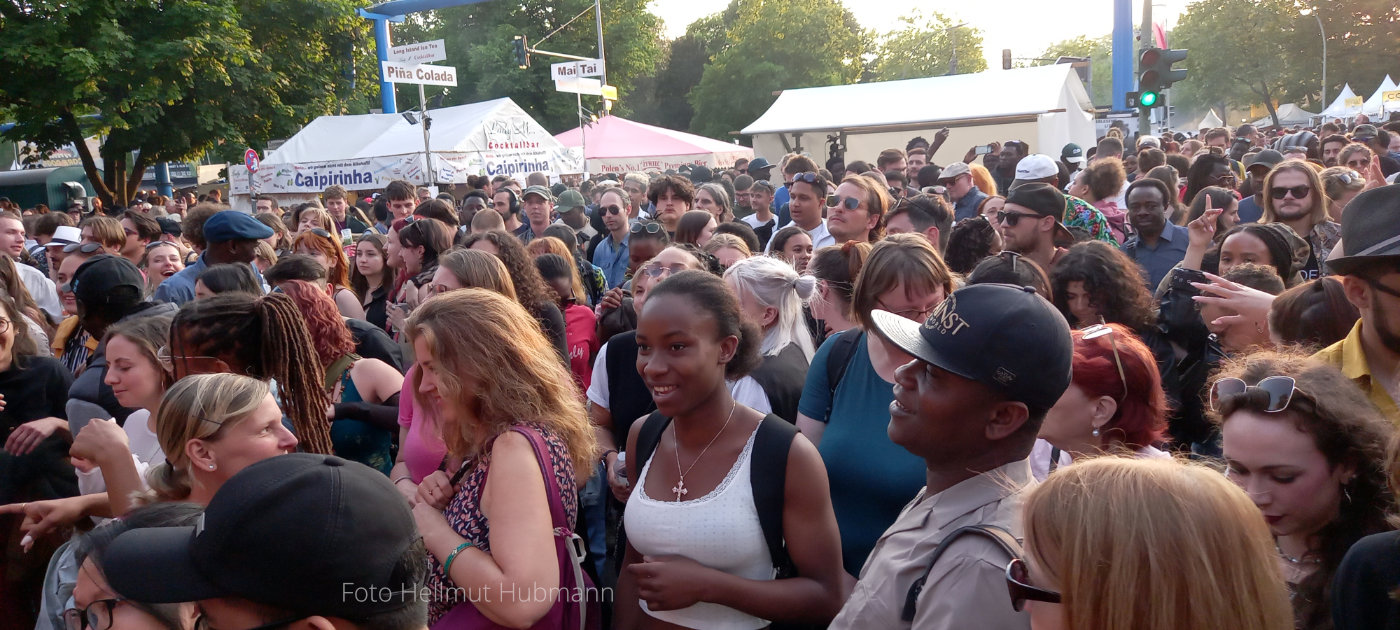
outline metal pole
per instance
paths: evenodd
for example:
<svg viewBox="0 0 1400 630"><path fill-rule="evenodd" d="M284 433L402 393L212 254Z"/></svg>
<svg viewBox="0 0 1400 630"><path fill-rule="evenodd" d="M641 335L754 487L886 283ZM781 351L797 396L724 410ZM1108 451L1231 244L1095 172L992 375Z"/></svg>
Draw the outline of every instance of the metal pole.
<svg viewBox="0 0 1400 630"><path fill-rule="evenodd" d="M1143 0L1143 16L1139 36L1139 41L1142 48L1150 48L1155 47L1155 40L1153 32L1152 11L1151 0ZM1140 109L1139 120L1139 135L1148 135L1152 134L1151 121L1151 109Z"/></svg>
<svg viewBox="0 0 1400 630"><path fill-rule="evenodd" d="M1126 94L1134 89L1134 70L1137 54L1133 44L1133 31L1131 23L1132 7L1132 0L1113 0L1114 11L1112 45L1112 111L1126 111Z"/></svg>
<svg viewBox="0 0 1400 630"><path fill-rule="evenodd" d="M948 74L952 75L956 74L957 66L957 57L956 40L957 26L955 26L950 28L951 32L950 34L952 47L950 57L949 71Z"/></svg>
<svg viewBox="0 0 1400 630"><path fill-rule="evenodd" d="M601 10L601 0L594 0L595 23L597 32L598 46L598 57L602 66L600 78L602 86L608 85L607 80L606 59L605 54L603 30L603 24Z"/></svg>
<svg viewBox="0 0 1400 630"><path fill-rule="evenodd" d="M578 119L581 133L582 157L582 166L585 178L588 176L586 150L586 125L584 120L581 96L582 92L576 92L578 110L577 111Z"/></svg>
<svg viewBox="0 0 1400 630"><path fill-rule="evenodd" d="M420 123L423 129L425 161L426 170L425 174L427 186L436 186L435 175L433 168L429 139L430 140L429 121L423 83L418 84L418 93L420 101Z"/></svg>
<svg viewBox="0 0 1400 630"><path fill-rule="evenodd" d="M1318 11L1314 11L1313 14L1317 21L1322 39L1322 68L1321 107L1325 108L1329 105L1326 97L1327 81L1327 37L1324 26Z"/></svg>
<svg viewBox="0 0 1400 630"><path fill-rule="evenodd" d="M381 106L383 113L397 113L394 84L386 81L383 72L383 62L388 61L388 54L391 43L389 24L389 18L382 16L376 16L372 14L361 14L373 20L374 26L377 53L380 69Z"/></svg>

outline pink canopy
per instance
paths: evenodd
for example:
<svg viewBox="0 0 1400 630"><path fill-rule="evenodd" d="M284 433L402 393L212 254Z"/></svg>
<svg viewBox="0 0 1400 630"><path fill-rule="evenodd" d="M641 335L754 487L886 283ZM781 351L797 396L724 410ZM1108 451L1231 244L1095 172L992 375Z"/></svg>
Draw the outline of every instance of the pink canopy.
<svg viewBox="0 0 1400 630"><path fill-rule="evenodd" d="M584 146L587 170L596 173L618 173L676 169L683 165L703 165L713 169L730 167L740 158L753 159L753 149L700 136L635 122L615 116L606 116L582 129L576 128L554 136L564 146L575 147Z"/></svg>

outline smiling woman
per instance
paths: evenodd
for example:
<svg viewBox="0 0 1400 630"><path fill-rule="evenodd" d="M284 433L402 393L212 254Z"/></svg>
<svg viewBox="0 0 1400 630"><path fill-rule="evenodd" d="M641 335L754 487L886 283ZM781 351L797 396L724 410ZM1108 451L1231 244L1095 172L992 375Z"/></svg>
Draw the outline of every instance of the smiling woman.
<svg viewBox="0 0 1400 630"><path fill-rule="evenodd" d="M1229 477L1245 490L1263 514L1275 538L1285 575L1295 593L1293 600L1299 627L1319 627L1331 619L1330 583L1347 549L1363 536L1388 529L1385 518L1395 503L1385 484L1384 451L1395 429L1368 401L1354 383L1335 368L1298 354L1259 352L1225 365L1209 391L1214 420L1220 425Z"/></svg>

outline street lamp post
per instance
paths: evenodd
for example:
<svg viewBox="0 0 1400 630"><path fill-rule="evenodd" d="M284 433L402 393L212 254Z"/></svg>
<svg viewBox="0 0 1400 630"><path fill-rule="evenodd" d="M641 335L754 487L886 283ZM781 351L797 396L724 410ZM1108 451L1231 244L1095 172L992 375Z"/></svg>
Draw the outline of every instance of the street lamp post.
<svg viewBox="0 0 1400 630"><path fill-rule="evenodd" d="M945 30L949 31L951 40L951 51L948 75L956 74L957 70L957 53L956 46L957 42L956 37L957 29L968 25L964 22L956 25L945 27Z"/></svg>
<svg viewBox="0 0 1400 630"><path fill-rule="evenodd" d="M1326 97L1327 75L1327 37L1323 22L1320 16L1320 12L1310 7L1299 11L1304 16L1312 15L1317 21L1322 40L1322 75L1321 98L1321 105L1324 109L1329 105Z"/></svg>

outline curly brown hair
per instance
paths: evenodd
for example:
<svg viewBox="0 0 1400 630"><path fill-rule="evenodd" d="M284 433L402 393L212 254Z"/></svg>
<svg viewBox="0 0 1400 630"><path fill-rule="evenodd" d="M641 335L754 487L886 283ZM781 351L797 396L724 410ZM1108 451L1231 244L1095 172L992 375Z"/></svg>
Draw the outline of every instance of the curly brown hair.
<svg viewBox="0 0 1400 630"><path fill-rule="evenodd" d="M502 261L509 273L514 286L519 304L536 316L549 305L557 304L558 299L554 292L541 278L531 256L519 239L506 231L492 231L470 235L463 243L463 247L470 250L477 242L486 241L494 245L497 251L495 256Z"/></svg>
<svg viewBox="0 0 1400 630"><path fill-rule="evenodd" d="M1081 183L1088 188L1093 201L1097 201L1116 197L1126 179L1126 173L1121 159L1115 158L1101 158L1092 162L1086 167L1082 176Z"/></svg>
<svg viewBox="0 0 1400 630"><path fill-rule="evenodd" d="M1139 333L1153 326L1156 321L1156 306L1153 296L1147 288L1135 262L1117 248L1102 241L1086 241L1074 245L1053 266L1051 272L1051 291L1055 305L1065 316L1067 320L1080 326L1092 325L1099 322L1075 322L1068 305L1068 285L1073 282L1081 282L1092 303L1107 322L1121 324Z"/></svg>
<svg viewBox="0 0 1400 630"><path fill-rule="evenodd" d="M1352 465L1356 476L1343 487L1349 500L1340 501L1337 515L1314 536L1315 553L1321 565L1297 585L1294 600L1299 627L1323 627L1330 618L1331 585L1336 571L1349 547L1363 536L1388 530L1387 517L1394 512L1394 498L1387 486L1387 446L1396 429L1370 402L1364 393L1336 367L1311 358L1304 350L1287 351L1260 351L1226 362L1214 379L1237 378L1251 386L1270 376L1293 377L1296 389L1286 409L1276 413L1259 413L1260 417L1291 423L1298 430L1310 436L1330 466ZM1264 410L1269 397L1265 392L1249 390L1242 394L1222 397L1209 417L1222 428L1240 410Z"/></svg>

